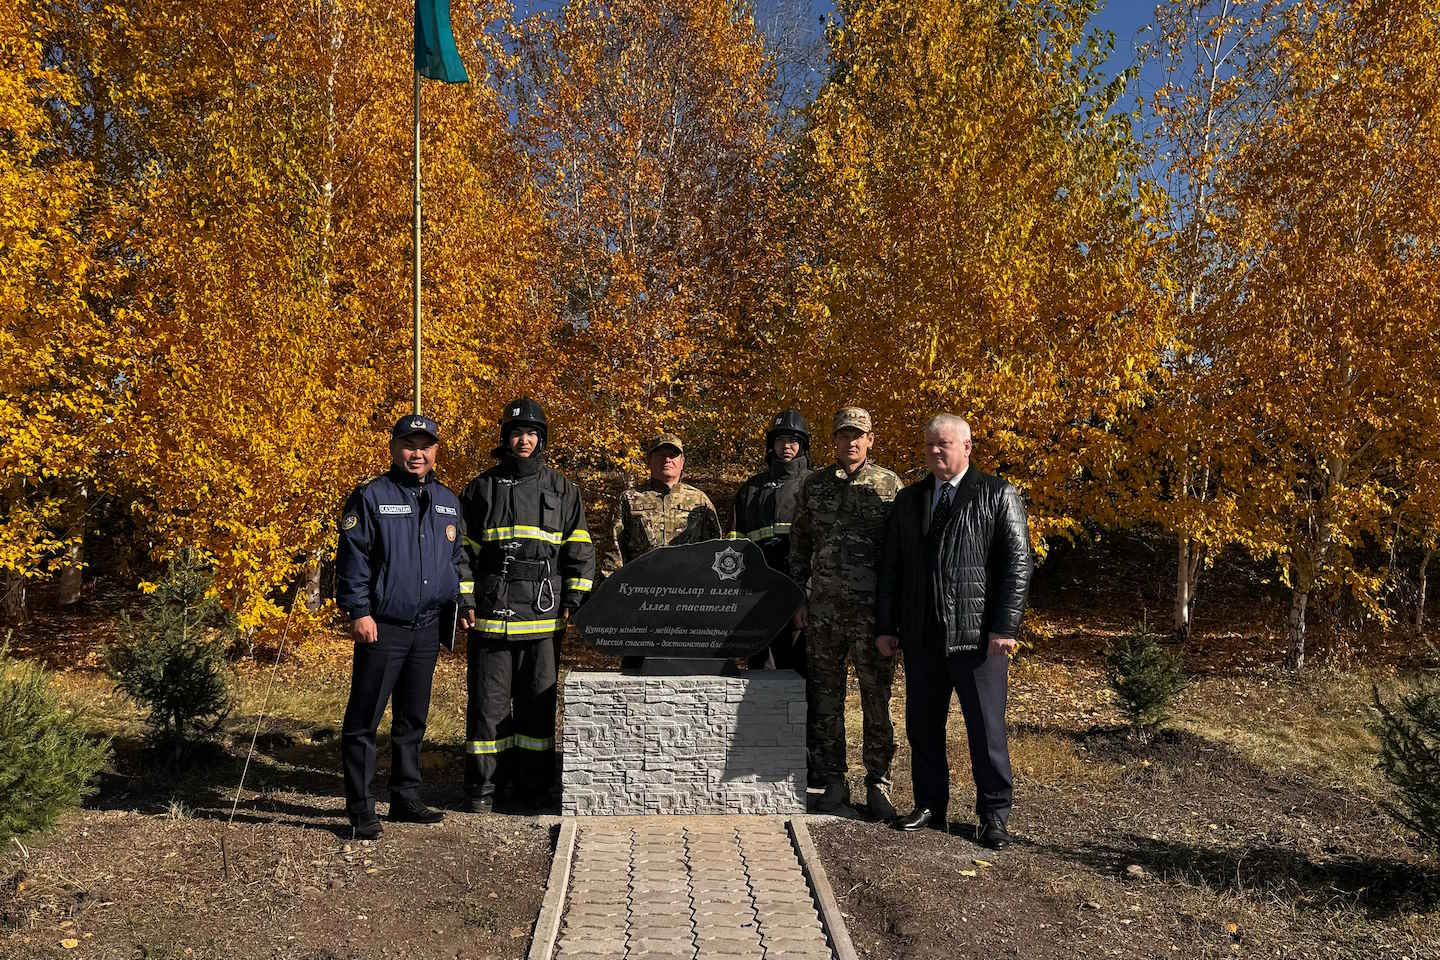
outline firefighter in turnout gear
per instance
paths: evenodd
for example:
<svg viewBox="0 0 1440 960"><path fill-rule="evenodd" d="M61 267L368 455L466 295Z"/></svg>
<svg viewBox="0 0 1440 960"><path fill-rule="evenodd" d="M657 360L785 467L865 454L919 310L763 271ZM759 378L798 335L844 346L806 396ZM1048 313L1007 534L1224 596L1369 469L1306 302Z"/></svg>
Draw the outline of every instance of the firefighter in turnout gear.
<svg viewBox="0 0 1440 960"><path fill-rule="evenodd" d="M769 566L783 573L789 573L790 530L800 489L810 470L810 430L804 418L796 409L786 409L772 418L765 439L767 468L748 479L737 491L734 508L733 537L751 540L760 546ZM784 630L769 647L751 657L749 664L752 668L793 669L805 674L804 636L791 625Z"/></svg>
<svg viewBox="0 0 1440 960"><path fill-rule="evenodd" d="M493 808L497 786L502 784L524 805L541 806L550 800L554 785L557 664L560 642L569 617L593 587L594 552L578 487L544 464L548 425L540 405L527 397L508 403L500 420L501 445L493 452L499 463L467 485L460 498L467 532L465 543L472 571L475 620L469 634L467 661L468 706L465 774L466 810L484 813Z"/></svg>

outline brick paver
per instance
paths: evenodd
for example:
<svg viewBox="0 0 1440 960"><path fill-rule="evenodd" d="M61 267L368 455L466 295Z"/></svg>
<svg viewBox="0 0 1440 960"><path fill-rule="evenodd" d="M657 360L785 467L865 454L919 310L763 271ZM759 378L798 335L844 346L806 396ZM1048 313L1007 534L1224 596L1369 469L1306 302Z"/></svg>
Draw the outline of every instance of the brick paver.
<svg viewBox="0 0 1440 960"><path fill-rule="evenodd" d="M654 817L582 821L576 839L574 864L556 956L558 960L695 960L834 960L806 879L782 819Z"/></svg>

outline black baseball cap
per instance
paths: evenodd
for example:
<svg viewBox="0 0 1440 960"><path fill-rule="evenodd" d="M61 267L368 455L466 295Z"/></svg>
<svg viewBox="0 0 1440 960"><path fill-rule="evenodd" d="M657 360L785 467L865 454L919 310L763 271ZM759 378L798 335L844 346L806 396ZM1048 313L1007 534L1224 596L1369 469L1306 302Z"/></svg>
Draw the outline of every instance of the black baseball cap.
<svg viewBox="0 0 1440 960"><path fill-rule="evenodd" d="M418 433L424 433L438 440L439 432L438 424L432 419L419 414L412 414L401 417L392 428L392 439L400 439Z"/></svg>

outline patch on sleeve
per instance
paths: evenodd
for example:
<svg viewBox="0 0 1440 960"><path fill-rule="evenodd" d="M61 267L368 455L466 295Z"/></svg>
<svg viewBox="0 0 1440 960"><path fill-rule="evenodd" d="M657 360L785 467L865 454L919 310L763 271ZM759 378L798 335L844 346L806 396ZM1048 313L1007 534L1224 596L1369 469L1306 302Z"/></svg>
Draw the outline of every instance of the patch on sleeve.
<svg viewBox="0 0 1440 960"><path fill-rule="evenodd" d="M457 529L455 525L451 524L447 524L445 530L447 538L450 542L455 542L457 535Z"/></svg>
<svg viewBox="0 0 1440 960"><path fill-rule="evenodd" d="M355 527L358 522L358 516L353 512L345 515L342 520L341 525L341 530L347 531Z"/></svg>

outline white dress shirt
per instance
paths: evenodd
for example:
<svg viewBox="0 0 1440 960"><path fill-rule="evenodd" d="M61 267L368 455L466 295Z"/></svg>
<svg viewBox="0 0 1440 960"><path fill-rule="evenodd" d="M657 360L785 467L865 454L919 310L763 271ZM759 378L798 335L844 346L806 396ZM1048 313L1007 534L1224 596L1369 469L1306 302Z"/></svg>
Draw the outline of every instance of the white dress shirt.
<svg viewBox="0 0 1440 960"><path fill-rule="evenodd" d="M954 477L943 483L937 481L932 499L931 508L931 516L933 516L935 510L938 505L944 486L949 485L952 489L952 502L959 485L968 471L968 464L967 467Z"/></svg>

